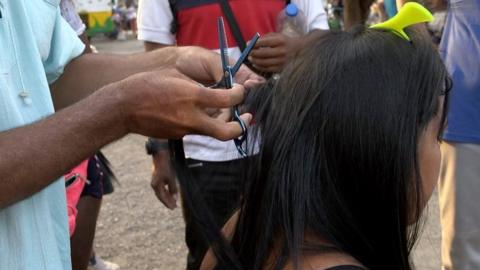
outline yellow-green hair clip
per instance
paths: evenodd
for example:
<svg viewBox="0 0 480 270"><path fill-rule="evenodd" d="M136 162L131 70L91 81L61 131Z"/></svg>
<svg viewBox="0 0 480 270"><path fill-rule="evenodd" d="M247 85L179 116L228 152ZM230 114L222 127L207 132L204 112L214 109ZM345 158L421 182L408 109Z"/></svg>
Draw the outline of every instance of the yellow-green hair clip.
<svg viewBox="0 0 480 270"><path fill-rule="evenodd" d="M413 2L408 2L401 8L395 16L388 20L382 23L376 24L371 26L371 28L389 30L410 42L410 37L405 33L404 29L409 26L420 23L432 21L434 19L432 14L424 7L420 4Z"/></svg>

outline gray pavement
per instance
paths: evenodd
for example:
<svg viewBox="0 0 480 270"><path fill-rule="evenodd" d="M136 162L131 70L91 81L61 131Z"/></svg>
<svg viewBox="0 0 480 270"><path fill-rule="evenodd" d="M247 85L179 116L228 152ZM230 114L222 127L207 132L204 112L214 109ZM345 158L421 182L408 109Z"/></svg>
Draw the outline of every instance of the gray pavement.
<svg viewBox="0 0 480 270"><path fill-rule="evenodd" d="M106 147L105 152L112 163L121 185L116 187L115 193L105 198L99 219L95 247L98 254L104 258L118 263L124 269L184 269L185 263L186 250L183 239L184 227L180 209L169 211L159 203L149 186L151 167L151 160L144 154L143 145L146 138L136 135L130 135ZM425 212L425 224L421 238L415 249L414 258L416 269L423 270L440 270L440 237L438 199L437 193L435 192ZM92 42L100 52L116 53L123 54L143 51L142 43L136 40L122 41L112 41L101 38L96 38Z"/></svg>

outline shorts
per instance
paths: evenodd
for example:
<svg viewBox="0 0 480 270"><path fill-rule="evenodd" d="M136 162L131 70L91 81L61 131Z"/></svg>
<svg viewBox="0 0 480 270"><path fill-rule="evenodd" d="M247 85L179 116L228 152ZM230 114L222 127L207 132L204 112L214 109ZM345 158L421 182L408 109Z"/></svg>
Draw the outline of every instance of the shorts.
<svg viewBox="0 0 480 270"><path fill-rule="evenodd" d="M113 193L113 188L112 179L115 178L108 167L108 163L104 157L101 153L97 153L97 154L89 159L87 171L87 177L88 181L84 188L82 192L81 197L86 196L90 196L95 198L100 199L107 194Z"/></svg>

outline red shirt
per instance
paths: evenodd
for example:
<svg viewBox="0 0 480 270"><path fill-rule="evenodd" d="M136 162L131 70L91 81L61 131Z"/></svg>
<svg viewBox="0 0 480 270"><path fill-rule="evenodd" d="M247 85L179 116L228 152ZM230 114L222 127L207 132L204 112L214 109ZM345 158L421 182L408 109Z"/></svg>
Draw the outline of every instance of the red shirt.
<svg viewBox="0 0 480 270"><path fill-rule="evenodd" d="M229 26L220 6L216 0L177 0L177 13L178 31L176 35L177 45L182 46L191 45L195 45L210 49L218 49L217 18L223 15L225 23L228 47L238 47ZM230 0L229 3L245 40L248 41L257 31L262 35L276 31L276 23L277 15L284 9L286 1L282 0Z"/></svg>

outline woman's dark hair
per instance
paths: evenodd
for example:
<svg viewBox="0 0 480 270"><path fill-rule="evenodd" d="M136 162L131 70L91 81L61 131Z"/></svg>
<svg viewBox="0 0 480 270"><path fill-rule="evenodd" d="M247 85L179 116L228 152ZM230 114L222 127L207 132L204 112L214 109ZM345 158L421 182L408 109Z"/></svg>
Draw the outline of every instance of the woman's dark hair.
<svg viewBox="0 0 480 270"><path fill-rule="evenodd" d="M232 244L243 269L280 269L290 260L298 269L302 256L324 252L340 251L352 256L369 269L412 269L409 256L421 226L420 217L425 202L419 170L417 145L420 137L429 123L440 110L439 97L444 93L448 77L444 65L430 43L410 31L411 43L390 32L357 27L348 32L330 32L314 40L308 48L299 53L283 71L279 80L252 93L250 106L255 113L256 129L260 149L257 157L252 159L247 177L240 214ZM320 245L314 238L322 239L330 245Z"/></svg>
<svg viewBox="0 0 480 270"><path fill-rule="evenodd" d="M231 244L227 243L201 196L200 191L186 165L181 141L171 143L174 163L183 192L184 200L201 232L217 257L217 269L281 269L290 261L296 269L301 267L302 257L323 252L342 252L352 256L369 269L389 269L412 270L409 256L421 228L420 216L425 202L419 169L417 144L430 121L440 112L439 96L444 95L450 87L446 69L430 43L419 35L409 32L412 42L407 41L390 32L357 27L348 32L329 32L315 39L286 66L278 81L270 81L259 89L250 91L247 106L256 115L252 138L258 138L259 154L249 160L239 218ZM441 121L445 123L446 96Z"/></svg>

